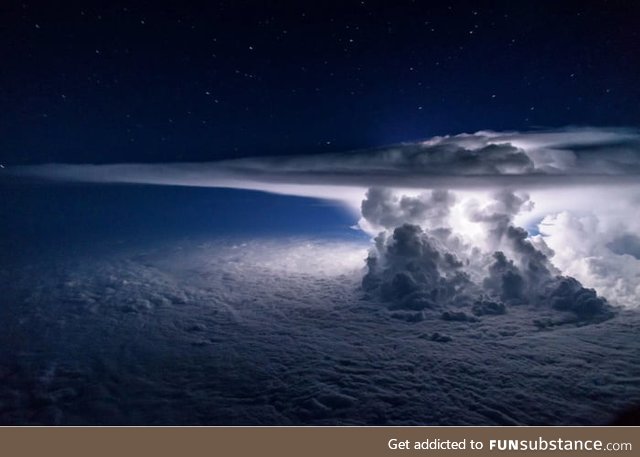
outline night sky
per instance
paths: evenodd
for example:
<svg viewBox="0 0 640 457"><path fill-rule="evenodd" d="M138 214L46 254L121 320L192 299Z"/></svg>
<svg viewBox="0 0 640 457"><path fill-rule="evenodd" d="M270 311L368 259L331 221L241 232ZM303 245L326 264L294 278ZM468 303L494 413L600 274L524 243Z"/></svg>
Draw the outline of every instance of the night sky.
<svg viewBox="0 0 640 457"><path fill-rule="evenodd" d="M585 125L637 127L640 122L640 58L640 3L628 1L550 2L429 2L411 1L375 2L367 0L331 2L98 2L1 2L0 18L0 162L6 165L52 162L85 163L203 161L246 156L320 153L372 147L440 135L488 129L502 130Z"/></svg>

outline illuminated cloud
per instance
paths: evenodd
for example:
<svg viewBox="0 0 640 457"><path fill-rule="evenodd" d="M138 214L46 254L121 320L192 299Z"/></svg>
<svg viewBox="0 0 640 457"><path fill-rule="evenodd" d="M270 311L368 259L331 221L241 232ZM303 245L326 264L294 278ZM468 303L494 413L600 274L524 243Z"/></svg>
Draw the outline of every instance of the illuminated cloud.
<svg viewBox="0 0 640 457"><path fill-rule="evenodd" d="M637 243L632 236L640 230L640 219L634 216L640 203L640 130L618 128L565 128L530 132L506 132L480 131L476 133L434 137L425 141L344 153L249 158L203 163L139 164L49 164L4 168L2 174L70 181L237 188L342 201L361 217L357 227L373 236L383 235L382 258L387 256L396 229L407 225L419 227L429 238L429 245L435 240L459 259L470 259L465 271L476 285L491 285L490 268L513 278L524 275L522 287L533 289L550 285L531 278L532 268L524 259L536 259L543 276L570 275L589 288L594 288L613 304L635 307L640 303L640 262ZM397 279L401 287L409 287L411 280ZM495 256L501 251L506 259Z"/></svg>
<svg viewBox="0 0 640 457"><path fill-rule="evenodd" d="M563 276L550 260L552 252L541 239L531 240L526 231L512 224L515 215L530 202L527 196L505 191L498 192L483 207L476 203L469 206L469 219L484 226L485 240L470 242L463 232L457 231L447 220L456 199L441 191L436 190L413 197L398 197L388 190L370 190L362 205L364 218L369 217L374 224L388 224L389 228L379 232L367 261L368 271L363 280L363 289L389 303L392 308L423 312L429 310L447 313L458 312L469 312L479 316L486 314L505 314L512 306L531 305L574 314L572 318L560 317L561 321L600 321L614 315L607 301L572 277ZM406 209L419 208L420 220ZM395 225L401 219L413 221Z"/></svg>
<svg viewBox="0 0 640 457"><path fill-rule="evenodd" d="M342 153L252 158L203 163L77 165L53 164L6 168L6 173L55 179L94 182L113 182L255 189L286 194L327 197L327 188L331 186L365 188L377 186L400 188L478 188L513 187L526 188L604 184L635 184L640 176L640 132L631 129L593 128L567 128L556 130L523 133L482 131L471 134L437 137L421 142L403 144L375 149ZM328 197L339 198L340 192L333 190Z"/></svg>

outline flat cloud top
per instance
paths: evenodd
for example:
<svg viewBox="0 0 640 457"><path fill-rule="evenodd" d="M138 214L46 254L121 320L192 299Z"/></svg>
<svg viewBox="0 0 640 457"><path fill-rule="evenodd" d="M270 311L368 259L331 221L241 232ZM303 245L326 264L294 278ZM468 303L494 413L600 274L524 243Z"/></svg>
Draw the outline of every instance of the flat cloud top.
<svg viewBox="0 0 640 457"><path fill-rule="evenodd" d="M256 189L289 194L305 194L294 186L347 186L360 187L383 186L423 188L449 187L453 188L496 187L502 186L537 187L606 184L640 183L640 130L624 128L565 128L561 129L530 132L506 132L480 131L476 133L434 137L425 141L351 152L280 157L247 158L203 163L128 164L93 165L85 164L50 164L7 168L2 171L8 174L90 182L113 182Z"/></svg>

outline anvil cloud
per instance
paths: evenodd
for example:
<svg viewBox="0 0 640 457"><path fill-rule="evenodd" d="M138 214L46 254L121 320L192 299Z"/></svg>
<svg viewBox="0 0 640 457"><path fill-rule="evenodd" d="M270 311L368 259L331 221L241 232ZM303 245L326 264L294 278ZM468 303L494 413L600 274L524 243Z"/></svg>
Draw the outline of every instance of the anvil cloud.
<svg viewBox="0 0 640 457"><path fill-rule="evenodd" d="M401 188L493 188L497 186L527 188L555 186L607 184L635 184L640 177L640 131L620 128L566 128L562 129L521 133L484 131L468 134L435 137L422 142L408 143L374 149L341 153L252 158L203 163L129 164L92 165L88 164L49 164L7 168L6 173L76 181L134 183L255 189L287 194L326 197L326 186L352 186L362 188L381 186Z"/></svg>

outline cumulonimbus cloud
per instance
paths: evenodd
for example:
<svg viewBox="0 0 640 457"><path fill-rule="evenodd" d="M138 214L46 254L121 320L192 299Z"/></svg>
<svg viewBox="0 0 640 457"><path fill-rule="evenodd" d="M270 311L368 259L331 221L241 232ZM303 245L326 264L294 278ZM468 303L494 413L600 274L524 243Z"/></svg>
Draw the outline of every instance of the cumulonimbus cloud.
<svg viewBox="0 0 640 457"><path fill-rule="evenodd" d="M607 302L592 289L586 288L575 278L561 275L549 258L554 255L542 239L531 239L525 230L514 225L513 220L518 213L529 206L529 196L506 191L497 192L488 203L482 206L472 205L467 206L468 219L483 226L484 240L472 242L451 223L449 216L457 200L447 192L436 190L413 197L398 197L388 190L370 189L362 205L363 218L373 225L385 227L375 239L375 243L367 260L368 271L363 280L363 289L389 303L392 307L416 311L433 310L465 316L469 311L477 316L506 313L510 307L520 305L547 306L557 311L574 313L574 319L598 321L610 317L612 312Z"/></svg>
<svg viewBox="0 0 640 457"><path fill-rule="evenodd" d="M236 188L344 201L360 214L359 227L372 235L384 232L389 246L379 246L379 258L392 259L395 230L408 224L426 229L447 219L450 226L465 236L472 249L482 245L485 254L509 248L516 261L520 255L515 248L519 242L523 252L534 247L547 259L543 266L549 270L546 285L559 274L570 274L588 287L593 287L613 303L636 308L640 301L640 262L635 235L640 229L640 219L635 215L640 204L640 130L628 128L602 128L585 127L525 132L480 131L476 133L434 137L428 140L373 149L341 153L249 158L202 163L130 164L46 164L3 168L0 174L68 181ZM489 263L481 266L485 269L492 265L504 275L515 278L510 259L485 257ZM522 287L540 289L542 282L526 277L520 264L520 276L527 280ZM482 237L490 230L499 230L494 233L494 247ZM527 190L527 202L519 201L515 191ZM442 233L435 231L428 234L430 245ZM510 231L499 219L508 220L513 227ZM399 237L412 231L405 227L398 232ZM494 197L501 190L505 191L503 199ZM427 239L416 230L415 239ZM385 274L373 269L372 277ZM484 284L480 277L474 284Z"/></svg>

